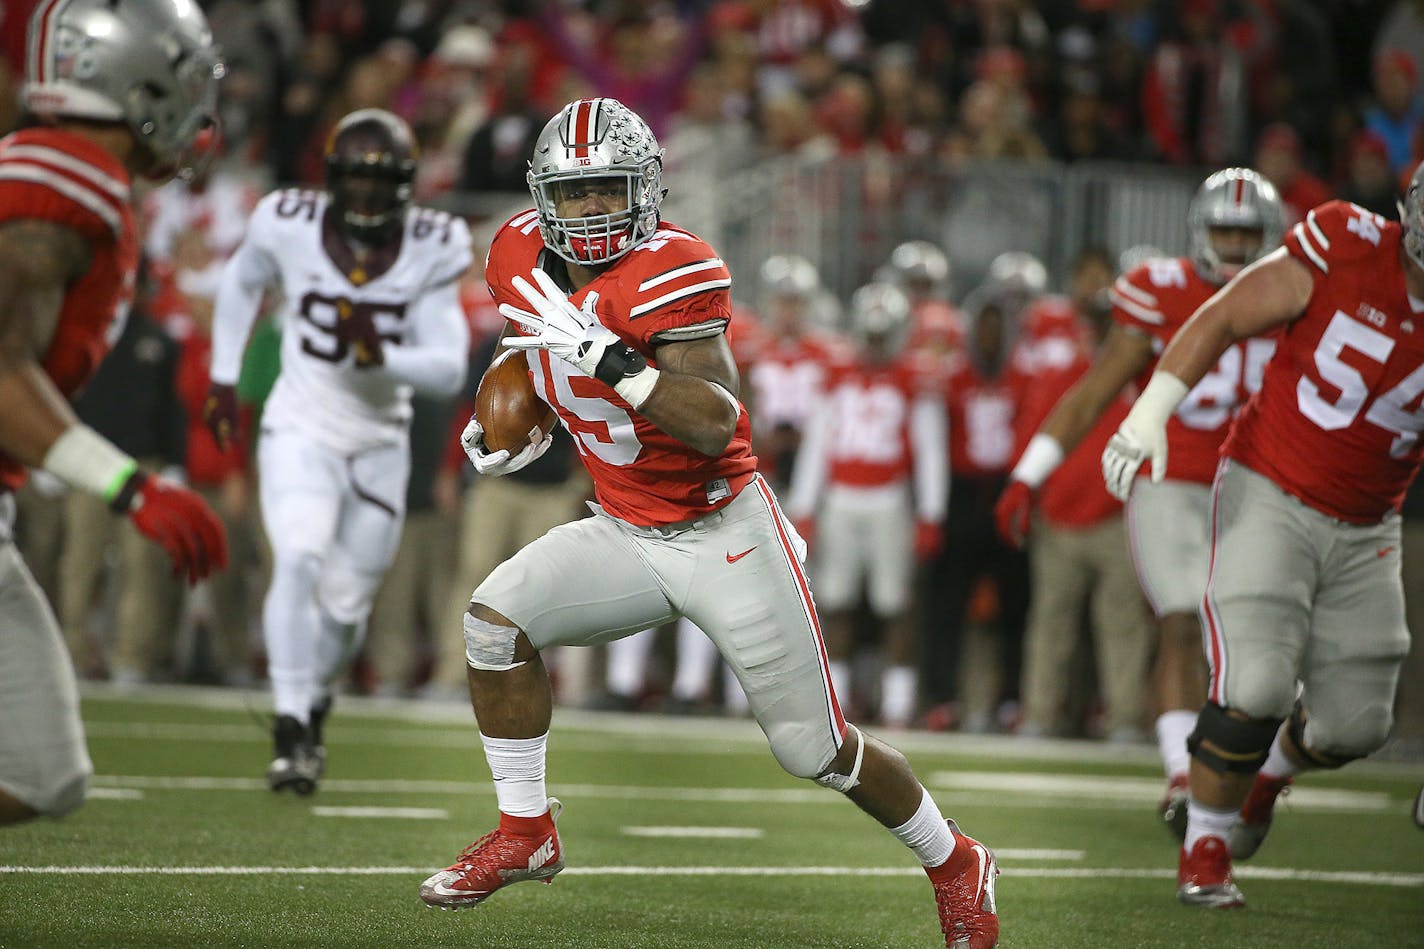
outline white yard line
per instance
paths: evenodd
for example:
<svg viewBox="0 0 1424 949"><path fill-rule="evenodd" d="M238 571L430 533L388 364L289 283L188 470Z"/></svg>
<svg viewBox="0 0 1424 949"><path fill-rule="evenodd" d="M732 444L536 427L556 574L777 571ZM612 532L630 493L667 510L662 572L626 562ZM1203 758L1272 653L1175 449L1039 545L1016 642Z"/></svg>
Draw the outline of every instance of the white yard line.
<svg viewBox="0 0 1424 949"><path fill-rule="evenodd" d="M114 787L92 787L86 791L86 800L140 800L144 798L144 792L138 789Z"/></svg>
<svg viewBox="0 0 1424 949"><path fill-rule="evenodd" d="M766 834L762 828L711 826L625 826L619 829L624 835L636 837L663 838L749 839L761 838Z"/></svg>
<svg viewBox="0 0 1424 949"><path fill-rule="evenodd" d="M428 820L449 820L448 810L437 808L360 806L314 806L310 809L315 816L324 817L359 818L382 818Z"/></svg>
<svg viewBox="0 0 1424 949"><path fill-rule="evenodd" d="M1065 808L1116 811L1126 802L1150 803L1159 800L1163 786L1160 781L1134 778L1078 776L1041 773L942 771L929 774L926 784L947 794L938 795L944 805L963 806L991 803L996 807L1039 807L1046 803ZM668 787L561 783L550 786L553 792L572 798L612 799L755 804L842 804L839 796L816 787L764 788ZM402 779L332 779L323 779L321 789L335 793L384 794L488 795L493 791L489 783L446 780ZM187 791L267 791L266 781L260 778L191 776L187 777L96 775L92 783L96 789L180 790ZM1295 788L1281 806L1288 810L1319 810L1379 813L1399 806L1386 793L1327 789Z"/></svg>
<svg viewBox="0 0 1424 949"><path fill-rule="evenodd" d="M244 875L424 876L434 871L433 867L388 866L302 867L252 866L205 866L151 867L114 865L64 866L0 866L0 874L77 875L239 876ZM572 876L641 876L836 877L920 877L923 871L913 867L652 866L570 867L562 872ZM1356 871L1320 871L1264 867L1233 867L1233 874L1241 878L1412 888L1424 888L1424 873L1399 873ZM1061 879L1173 879L1176 871L1169 868L1008 868L1004 872L1006 877Z"/></svg>

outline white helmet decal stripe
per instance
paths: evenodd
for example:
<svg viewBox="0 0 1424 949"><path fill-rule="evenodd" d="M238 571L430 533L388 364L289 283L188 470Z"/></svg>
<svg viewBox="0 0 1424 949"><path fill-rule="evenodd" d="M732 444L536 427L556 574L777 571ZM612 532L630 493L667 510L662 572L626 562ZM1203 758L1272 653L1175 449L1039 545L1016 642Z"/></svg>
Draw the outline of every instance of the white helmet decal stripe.
<svg viewBox="0 0 1424 949"><path fill-rule="evenodd" d="M53 15L66 0L42 0L41 5L31 14L31 23L38 22L40 27L31 31L29 39L30 48L28 52L30 58L29 69L32 77L35 81L44 82L48 79L46 71L50 54L49 46L52 39L51 23Z"/></svg>

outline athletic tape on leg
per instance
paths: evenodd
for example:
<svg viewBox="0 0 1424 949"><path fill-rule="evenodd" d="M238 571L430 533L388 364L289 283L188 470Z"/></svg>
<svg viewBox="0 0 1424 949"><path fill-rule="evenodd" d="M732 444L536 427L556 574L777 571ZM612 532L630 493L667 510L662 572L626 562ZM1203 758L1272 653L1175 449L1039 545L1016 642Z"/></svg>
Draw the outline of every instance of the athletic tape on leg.
<svg viewBox="0 0 1424 949"><path fill-rule="evenodd" d="M472 668L484 671L506 671L525 664L513 661L518 628L493 624L478 618L467 612L463 615L463 627L467 664Z"/></svg>
<svg viewBox="0 0 1424 949"><path fill-rule="evenodd" d="M829 772L815 778L816 783L843 793L848 792L858 785L858 776L863 762L864 742L863 736L855 726L847 725L848 731L854 731L857 742L857 749L852 769L849 775L843 775L833 772Z"/></svg>

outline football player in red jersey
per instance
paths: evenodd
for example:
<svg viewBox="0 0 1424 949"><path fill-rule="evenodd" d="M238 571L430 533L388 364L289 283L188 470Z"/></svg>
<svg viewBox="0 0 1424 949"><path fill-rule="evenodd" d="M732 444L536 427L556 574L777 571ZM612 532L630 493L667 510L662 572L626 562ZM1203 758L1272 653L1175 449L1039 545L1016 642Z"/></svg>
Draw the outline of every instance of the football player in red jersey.
<svg viewBox="0 0 1424 949"><path fill-rule="evenodd" d="M1128 538L1138 579L1157 618L1160 638L1151 678L1157 704L1156 734L1169 786L1158 811L1178 839L1186 833L1187 743L1206 686L1198 608L1207 582L1209 490L1220 447L1237 409L1259 385L1260 372L1274 345L1268 340L1248 339L1230 347L1177 408L1167 427L1172 467L1134 491L1127 505ZM1025 543L1036 492L1092 429L1119 393L1136 378L1144 385L1159 354L1198 307L1242 267L1277 248L1282 230L1282 210L1273 186L1253 170L1232 167L1211 175L1199 187L1188 212L1192 254L1181 258L1150 258L1117 279L1110 293L1114 325L1088 373L1061 399L1025 448L995 508L999 533L1016 546Z"/></svg>
<svg viewBox="0 0 1424 949"><path fill-rule="evenodd" d="M1336 200L1317 207L1288 233L1283 247L1247 269L1201 307L1167 347L1154 375L1102 455L1108 489L1125 498L1142 463L1152 460L1154 480L1173 463L1166 433L1167 420L1188 392L1235 342L1279 329L1278 344L1255 397L1244 407L1224 444L1213 488L1211 567L1202 606L1210 673L1207 698L1189 742L1192 753L1188 828L1179 860L1178 897L1186 904L1220 907L1243 905L1231 873L1231 858L1250 856L1265 838L1276 796L1301 769L1337 767L1377 750L1388 737L1397 678L1409 644L1400 571L1400 503L1421 465L1424 412L1417 407L1424 388L1424 170L1422 164L1411 177L1398 225L1357 206Z"/></svg>
<svg viewBox="0 0 1424 949"><path fill-rule="evenodd" d="M501 565L476 590L464 619L471 696L499 801L500 825L420 887L426 904L452 908L479 903L508 882L551 879L565 864L554 820L559 806L545 792L545 749L551 714L550 684L538 651L548 645L594 643L687 616L711 637L740 680L777 760L787 771L844 793L913 850L932 879L946 944L983 949L997 944L993 855L944 818L901 754L845 722L831 682L819 623L802 564L804 546L756 468L747 413L737 398L737 373L724 332L730 315L728 270L712 248L690 233L660 220L661 150L644 120L613 99L575 100L549 121L537 140L528 178L537 207L506 222L492 242L485 276L501 308L524 335L506 336L505 344L526 350L536 389L558 412L595 484L595 516L556 528ZM476 468L490 475L512 470L539 446L514 455L487 451L473 419L463 438Z"/></svg>
<svg viewBox="0 0 1424 949"><path fill-rule="evenodd" d="M53 614L11 542L12 491L24 482L26 466L43 468L75 489L100 494L170 555L176 572L192 583L226 564L226 540L217 517L196 494L139 469L133 460L75 417L67 401L88 380L117 337L134 289L137 254L129 187L131 174L165 177L181 164L196 134L211 122L221 70L205 19L196 7L157 0L135 0L119 5L93 0L48 0L37 5L29 24L29 59L22 99L35 122L0 141L0 403L0 630L0 808L0 823L68 813L81 804L92 767L85 748L74 675Z"/></svg>

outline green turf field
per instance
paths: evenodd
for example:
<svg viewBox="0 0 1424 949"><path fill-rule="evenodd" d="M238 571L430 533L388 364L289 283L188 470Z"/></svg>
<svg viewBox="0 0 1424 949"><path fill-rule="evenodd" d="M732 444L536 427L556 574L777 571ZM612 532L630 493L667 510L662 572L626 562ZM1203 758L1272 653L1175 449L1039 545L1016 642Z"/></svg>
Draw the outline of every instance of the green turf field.
<svg viewBox="0 0 1424 949"><path fill-rule="evenodd" d="M931 947L941 944L930 887L906 850L838 795L782 774L750 722L558 713L551 742L550 790L566 803L560 826L569 866L552 887L521 883L478 908L454 913L427 910L415 895L421 879L494 824L494 798L469 712L452 706L340 701L328 731L329 778L311 799L272 795L261 782L269 739L244 702L265 709L266 697L224 691L169 690L134 699L95 691L83 703L97 775L92 798L74 817L0 830L0 947L354 946L371 947ZM1272 839L1239 875L1250 906L1245 911L1195 911L1174 903L1175 846L1152 816L1160 782L1151 749L912 734L884 736L904 749L947 813L1000 853L999 905L1004 947L1424 947L1424 836L1406 816L1424 770L1363 763L1337 774L1308 776L1279 812Z"/></svg>

